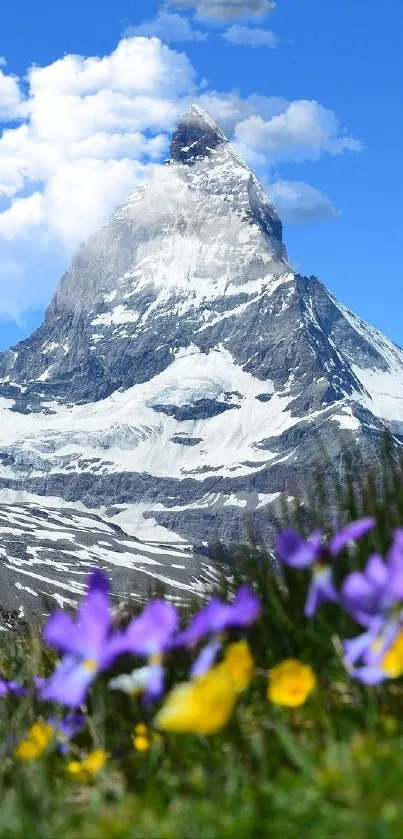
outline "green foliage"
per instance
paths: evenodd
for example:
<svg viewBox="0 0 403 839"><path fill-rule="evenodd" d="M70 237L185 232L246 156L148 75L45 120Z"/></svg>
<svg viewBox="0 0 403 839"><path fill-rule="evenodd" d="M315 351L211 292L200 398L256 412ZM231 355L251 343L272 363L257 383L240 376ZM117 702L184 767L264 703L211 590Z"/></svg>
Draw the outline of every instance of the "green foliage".
<svg viewBox="0 0 403 839"><path fill-rule="evenodd" d="M132 744L133 728L139 721L152 722L152 715L136 700L108 690L106 676L96 683L87 708L89 728L75 738L72 755L61 756L52 748L38 760L21 763L13 757L13 748L25 736L31 724L51 712L32 696L1 698L0 733L0 836L4 839L23 837L30 839L105 839L273 839L301 839L401 839L403 818L403 684L401 679L371 690L349 679L340 660L340 640L357 633L355 624L332 604L323 608L312 622L303 617L307 578L306 572L279 571L266 547L257 543L237 548L232 560L235 587L246 578L253 583L263 602L263 615L249 635L258 673L248 691L241 697L233 718L224 731L209 738L186 735L166 736L146 753L136 752ZM278 525L291 522L307 534L316 526L333 530L332 511L337 509L337 525L366 514L376 514L378 528L340 558L342 572L362 565L371 550L387 551L394 528L403 524L403 484L401 467L385 449L384 465L375 473L347 473L336 486L321 478L308 500L279 512ZM267 670L287 657L295 657L314 666L319 687L304 706L297 709L274 708L267 699ZM0 645L0 669L3 676L29 682L34 673L48 673L54 662L35 634L27 638L3 632ZM105 749L109 757L104 770L90 783L81 783L67 775L67 762L95 748ZM188 662L183 654L173 659L169 677L174 684L186 677ZM229 587L223 579L222 591Z"/></svg>

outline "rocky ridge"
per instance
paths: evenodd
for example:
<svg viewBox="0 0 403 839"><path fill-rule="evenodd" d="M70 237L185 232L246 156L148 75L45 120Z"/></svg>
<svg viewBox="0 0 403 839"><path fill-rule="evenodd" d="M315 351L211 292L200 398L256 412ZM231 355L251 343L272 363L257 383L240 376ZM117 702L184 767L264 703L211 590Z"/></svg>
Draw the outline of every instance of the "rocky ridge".
<svg viewBox="0 0 403 839"><path fill-rule="evenodd" d="M193 106L174 131L170 158L115 211L108 223L79 248L48 309L43 325L28 339L0 356L0 501L43 505L49 511L54 503L69 511L81 505L108 527L114 523L144 544L182 547L187 552L188 588L195 586L195 569L200 561L189 547L221 537L229 541L244 536L246 519L251 517L264 536L270 528L270 506L283 493L291 494L317 462L319 451L324 448L335 470L341 467L344 447L375 458L385 426L391 429L398 445L403 429L403 351L336 301L316 277L302 277L291 270L282 238L282 225L262 186L207 114ZM133 576L133 590L142 586L140 578Z"/></svg>

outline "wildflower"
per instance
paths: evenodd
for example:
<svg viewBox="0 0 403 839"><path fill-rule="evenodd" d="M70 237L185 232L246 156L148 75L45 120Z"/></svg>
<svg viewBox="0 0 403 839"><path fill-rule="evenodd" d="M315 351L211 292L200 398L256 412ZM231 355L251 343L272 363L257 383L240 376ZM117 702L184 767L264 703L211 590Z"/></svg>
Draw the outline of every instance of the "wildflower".
<svg viewBox="0 0 403 839"><path fill-rule="evenodd" d="M347 544L361 538L374 528L376 521L372 518L365 518L350 524L340 532L334 535L328 544L324 543L323 534L319 531L315 531L307 541L294 530L290 528L283 530L278 536L276 542L277 550L282 561L290 567L304 569L312 567L312 578L305 607L305 613L306 617L312 617L321 603L327 601L338 602L339 596L334 586L331 562Z"/></svg>
<svg viewBox="0 0 403 839"><path fill-rule="evenodd" d="M107 758L106 752L102 750L93 750L87 757L80 761L73 761L68 764L67 771L78 780L84 782L89 782L104 768Z"/></svg>
<svg viewBox="0 0 403 839"><path fill-rule="evenodd" d="M376 555L371 556L362 572L354 572L345 579L341 592L342 603L347 612L359 623L366 628L365 632L354 638L344 642L345 663L350 675L368 684L374 684L382 681L388 677L382 662L401 632L403 623L403 530L397 530L394 535L394 540L385 560Z"/></svg>
<svg viewBox="0 0 403 839"><path fill-rule="evenodd" d="M162 730L177 732L188 732L209 735L222 729L227 723L233 711L237 695L234 684L225 668L218 664L206 674L189 682L180 684L174 688L167 698L164 705L157 715L155 721L156 727Z"/></svg>
<svg viewBox="0 0 403 839"><path fill-rule="evenodd" d="M69 616L63 612L57 612L51 616L45 629L44 636L48 643L66 653L56 668L53 674L40 688L40 698L57 701L72 707L78 707L83 701L89 687L99 672L109 667L117 656L125 650L123 633L112 633L109 599L109 584L107 579L101 572L95 572L90 576L88 592L79 609L77 623Z"/></svg>
<svg viewBox="0 0 403 839"><path fill-rule="evenodd" d="M134 671L129 675L120 676L110 681L110 686L114 689L119 689L132 695L143 693L147 700L155 700L162 695L164 688L164 679L163 656L166 650L170 649L173 636L177 628L179 621L177 609L172 605L156 598L147 605L140 616L132 620L124 634L125 649L133 654L147 658L148 662L147 666Z"/></svg>
<svg viewBox="0 0 403 839"><path fill-rule="evenodd" d="M150 742L148 730L147 725L143 724L138 724L135 728L133 738L132 737L134 747L137 751L142 752L147 752L150 748Z"/></svg>
<svg viewBox="0 0 403 839"><path fill-rule="evenodd" d="M230 677L235 689L238 693L243 692L249 685L252 679L254 671L254 661L248 643L244 640L233 643L229 645L226 651L224 660L221 666L224 668Z"/></svg>
<svg viewBox="0 0 403 839"><path fill-rule="evenodd" d="M272 669L269 674L268 689L267 695L270 701L275 704L290 707L297 707L303 705L316 686L316 680L315 675L312 669L309 665L305 665L296 659L287 659Z"/></svg>
<svg viewBox="0 0 403 839"><path fill-rule="evenodd" d="M353 572L344 581L341 592L343 605L356 621L366 627L370 627L375 619L382 617L386 619L392 610L396 612L396 608L403 599L403 552L401 564L399 563L395 544L393 544L385 562L379 555L371 555L363 572Z"/></svg>
<svg viewBox="0 0 403 839"><path fill-rule="evenodd" d="M152 744L159 744L163 741L159 733L151 732L144 723L136 725L132 739L133 745L136 751L143 752L148 752Z"/></svg>
<svg viewBox="0 0 403 839"><path fill-rule="evenodd" d="M214 664L218 653L222 647L222 633L227 630L238 628L242 629L251 625L258 617L260 610L260 602L249 586L244 586L239 589L233 603L226 603L215 597L211 599L207 606L200 610L195 616L188 628L179 634L175 640L175 646L184 645L195 647L203 638L210 636L210 640L202 650L192 668L191 673L192 678L197 678L205 674Z"/></svg>
<svg viewBox="0 0 403 839"><path fill-rule="evenodd" d="M381 618L374 620L369 630L357 637L343 642L344 652L345 652L344 663L349 674L353 677L368 685L377 684L389 678L395 678L400 675L401 638L402 634L400 620L392 616L389 620L385 621Z"/></svg>
<svg viewBox="0 0 403 839"><path fill-rule="evenodd" d="M398 678L403 675L403 631L401 631L392 644L383 658L381 665L383 671L384 671L388 678Z"/></svg>
<svg viewBox="0 0 403 839"><path fill-rule="evenodd" d="M107 683L112 690L120 690L130 696L135 697L145 693L149 684L155 675L152 666L145 666L143 667L134 669L131 674L122 674L112 679Z"/></svg>
<svg viewBox="0 0 403 839"><path fill-rule="evenodd" d="M59 751L63 754L67 753L70 748L70 740L84 728L85 724L85 717L79 713L72 713L61 719L57 719L56 717L50 717L47 723L53 727Z"/></svg>
<svg viewBox="0 0 403 839"><path fill-rule="evenodd" d="M54 727L48 723L38 722L32 725L25 739L19 743L14 752L16 758L22 761L38 759L46 750L54 737Z"/></svg>
<svg viewBox="0 0 403 839"><path fill-rule="evenodd" d="M12 695L21 696L26 695L26 691L20 683L16 681L11 680L11 681L0 679L0 698L12 694Z"/></svg>

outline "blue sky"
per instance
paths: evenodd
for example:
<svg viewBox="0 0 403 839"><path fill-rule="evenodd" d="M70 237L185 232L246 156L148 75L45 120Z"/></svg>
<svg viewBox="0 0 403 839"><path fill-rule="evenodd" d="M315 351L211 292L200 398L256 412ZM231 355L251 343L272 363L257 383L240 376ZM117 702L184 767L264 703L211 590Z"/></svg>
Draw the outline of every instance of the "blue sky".
<svg viewBox="0 0 403 839"><path fill-rule="evenodd" d="M314 273L347 305L402 345L402 182L401 41L403 10L400 0L278 0L275 11L257 16L253 11L262 10L267 0L178 0L177 5L138 0L51 2L47 0L13 0L0 10L0 98L0 348L10 346L38 325L53 291L80 239L105 220L113 204L124 196L166 152L167 137L174 120L193 98L211 105L216 117L226 109L225 128L229 130L271 192L285 221L285 240L294 267L304 273ZM167 46L150 47L152 33L162 36ZM131 50L117 46L126 33ZM97 55L104 62L84 63ZM260 42L258 47L238 41Z"/></svg>

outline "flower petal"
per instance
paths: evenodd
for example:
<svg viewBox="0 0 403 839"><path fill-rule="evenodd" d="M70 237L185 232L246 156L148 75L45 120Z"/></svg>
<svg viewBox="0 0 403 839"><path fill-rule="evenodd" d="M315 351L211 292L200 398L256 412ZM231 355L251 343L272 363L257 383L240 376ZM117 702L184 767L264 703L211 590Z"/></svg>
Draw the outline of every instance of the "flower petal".
<svg viewBox="0 0 403 839"><path fill-rule="evenodd" d="M304 613L306 617L312 617L323 602L338 602L339 596L334 586L332 568L325 566L319 571L314 572L308 592Z"/></svg>
<svg viewBox="0 0 403 839"><path fill-rule="evenodd" d="M366 632L352 639L345 640L343 643L346 665L354 665L362 658L373 643L379 631L378 627L374 627Z"/></svg>
<svg viewBox="0 0 403 839"><path fill-rule="evenodd" d="M177 635L173 642L173 646L177 646L186 645L191 646L196 644L207 635L217 630L217 628L222 626L227 614L227 605L216 597L213 597L208 604L197 612L190 624L185 630Z"/></svg>
<svg viewBox="0 0 403 839"><path fill-rule="evenodd" d="M103 576L93 574L90 579L90 589L80 605L78 617L79 630L85 638L88 650L91 650L91 655L94 656L99 653L110 630L112 620L111 618L109 597L107 592L105 592L105 582Z"/></svg>
<svg viewBox="0 0 403 839"><path fill-rule="evenodd" d="M365 613L371 613L378 599L376 590L371 582L364 573L358 572L353 572L344 580L341 591L343 603L349 611L354 617L356 611L361 611Z"/></svg>
<svg viewBox="0 0 403 839"><path fill-rule="evenodd" d="M177 685L168 696L164 705L157 715L155 722L156 727L166 731L185 732L191 732L209 735L222 729L227 723L232 713L237 697L235 688L227 672L223 666L219 665L200 678L190 682Z"/></svg>
<svg viewBox="0 0 403 839"><path fill-rule="evenodd" d="M169 642L179 623L178 611L173 605L161 600L156 599L148 604L138 618L133 619L126 631L125 636L126 650L135 654L148 657L162 652L168 647Z"/></svg>
<svg viewBox="0 0 403 839"><path fill-rule="evenodd" d="M329 547L330 552L332 556L336 556L339 552L351 542L358 540L370 532L376 526L376 520L371 517L366 517L351 523L345 527L342 531L335 535L331 541Z"/></svg>
<svg viewBox="0 0 403 839"><path fill-rule="evenodd" d="M349 674L354 678L360 681L364 684L369 685L373 685L381 683L387 679L387 675L380 668L373 666L364 666L351 670L349 670Z"/></svg>
<svg viewBox="0 0 403 839"><path fill-rule="evenodd" d="M47 643L52 646L61 651L82 657L86 657L88 653L88 649L85 637L69 615L64 612L56 611L49 619L44 630L44 637Z"/></svg>
<svg viewBox="0 0 403 839"><path fill-rule="evenodd" d="M192 667L190 673L192 679L200 677L209 671L215 662L217 655L223 645L218 641L212 640L207 646L202 649Z"/></svg>
<svg viewBox="0 0 403 839"><path fill-rule="evenodd" d="M149 672L147 684L144 696L145 700L154 701L160 699L164 692L165 671L163 667L159 665L149 667Z"/></svg>
<svg viewBox="0 0 403 839"><path fill-rule="evenodd" d="M254 622L260 613L261 605L259 600L255 595L250 587L246 585L239 589L233 603L229 605L228 614L222 625L217 627L219 630L231 627L239 627L243 628L248 626Z"/></svg>
<svg viewBox="0 0 403 839"><path fill-rule="evenodd" d="M313 534L309 541L301 537L294 529L288 528L282 531L276 538L276 545L277 551L282 561L287 565L297 568L304 568L308 567L319 558L322 544L321 535L317 532Z"/></svg>
<svg viewBox="0 0 403 839"><path fill-rule="evenodd" d="M365 571L365 575L372 585L373 587L382 588L387 585L389 578L388 568L382 558L378 555L372 555L368 560Z"/></svg>
<svg viewBox="0 0 403 839"><path fill-rule="evenodd" d="M59 664L53 674L41 689L40 694L41 698L45 700L52 700L71 707L77 707L81 705L85 698L89 686L95 678L97 674L97 670L88 668L85 663L72 656L65 656Z"/></svg>
<svg viewBox="0 0 403 839"><path fill-rule="evenodd" d="M109 579L106 574L101 571L97 569L90 574L88 581L88 592L91 593L96 591L105 595L107 597L110 593L110 583Z"/></svg>
<svg viewBox="0 0 403 839"><path fill-rule="evenodd" d="M196 614L188 628L178 635L174 641L174 646L186 645L193 646L208 634L216 634L230 628L243 628L249 626L258 616L261 608L259 599L255 595L250 587L246 585L239 589L233 602L229 603L222 602L219 598L213 597L209 603Z"/></svg>

